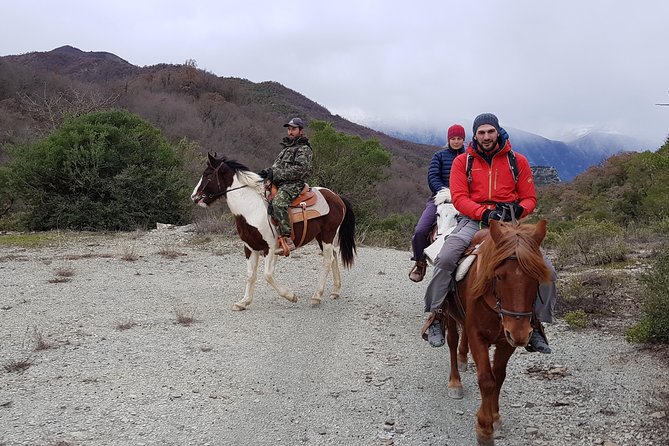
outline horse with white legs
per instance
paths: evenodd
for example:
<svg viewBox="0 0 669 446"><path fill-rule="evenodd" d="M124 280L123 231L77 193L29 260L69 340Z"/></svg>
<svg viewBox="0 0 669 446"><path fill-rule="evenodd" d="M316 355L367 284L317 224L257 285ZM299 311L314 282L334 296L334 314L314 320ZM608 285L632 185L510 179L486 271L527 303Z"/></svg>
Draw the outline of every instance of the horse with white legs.
<svg viewBox="0 0 669 446"><path fill-rule="evenodd" d="M247 262L247 277L244 297L233 305L233 310L244 310L252 303L257 277L257 272L260 256L265 256L264 275L266 280L282 297L292 302L297 302L297 297L290 288L275 282L274 273L277 257L275 252L279 247L276 235L277 231L267 211L269 203L265 197L265 188L262 178L241 164L223 157L217 158L209 154L206 168L191 196L192 201L199 206L206 207L221 197L226 198L229 209L234 215L238 234L244 244L244 249ZM319 304L323 296L326 282L331 270L333 278L333 287L330 297L336 299L341 293L341 274L337 259L340 254L343 266L349 268L353 265L355 250L355 220L351 204L344 198L325 188L313 188L318 190L324 197L329 207L329 212L306 221L294 222L293 232L300 235L294 243L299 247L315 239L323 252L323 266L316 289L310 300L310 304Z"/></svg>

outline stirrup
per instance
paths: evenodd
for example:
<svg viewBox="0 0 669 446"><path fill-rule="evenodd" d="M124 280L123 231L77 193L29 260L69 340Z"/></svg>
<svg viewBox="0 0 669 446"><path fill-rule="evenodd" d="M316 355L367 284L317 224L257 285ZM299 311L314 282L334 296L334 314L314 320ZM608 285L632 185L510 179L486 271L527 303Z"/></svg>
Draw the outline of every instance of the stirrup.
<svg viewBox="0 0 669 446"><path fill-rule="evenodd" d="M276 249L275 252L276 255L282 255L287 257L290 256L290 252L296 249L294 243L290 237L280 237L278 240L279 244L279 248Z"/></svg>

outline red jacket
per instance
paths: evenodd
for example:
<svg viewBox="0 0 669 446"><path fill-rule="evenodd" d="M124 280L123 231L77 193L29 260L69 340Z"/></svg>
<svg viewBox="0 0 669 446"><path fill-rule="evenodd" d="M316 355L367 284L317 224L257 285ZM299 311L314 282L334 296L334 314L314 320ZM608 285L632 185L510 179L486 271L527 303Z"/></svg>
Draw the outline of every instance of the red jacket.
<svg viewBox="0 0 669 446"><path fill-rule="evenodd" d="M459 212L473 220L481 220L483 212L487 209L494 209L497 202L516 202L525 209L522 218L532 213L536 206L536 196L533 177L528 160L521 154L514 152L517 161L518 173L517 183L515 183L508 160L507 154L512 148L507 138L502 149L493 156L491 164L487 163L477 152L470 143L465 153L460 155L453 161L450 178L450 188L453 204ZM467 154L474 155L471 172L472 182L468 182L466 170Z"/></svg>

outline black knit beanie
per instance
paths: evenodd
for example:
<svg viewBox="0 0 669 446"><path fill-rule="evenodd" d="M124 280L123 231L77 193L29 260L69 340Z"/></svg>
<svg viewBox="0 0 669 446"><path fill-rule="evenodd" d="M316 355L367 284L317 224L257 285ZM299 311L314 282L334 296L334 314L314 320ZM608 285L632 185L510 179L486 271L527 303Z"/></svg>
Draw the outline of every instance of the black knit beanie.
<svg viewBox="0 0 669 446"><path fill-rule="evenodd" d="M499 133L500 129L500 126L497 118L494 114L490 113L484 113L479 115L474 119L473 126L473 133L476 134L477 129L482 125L488 124L493 126Z"/></svg>

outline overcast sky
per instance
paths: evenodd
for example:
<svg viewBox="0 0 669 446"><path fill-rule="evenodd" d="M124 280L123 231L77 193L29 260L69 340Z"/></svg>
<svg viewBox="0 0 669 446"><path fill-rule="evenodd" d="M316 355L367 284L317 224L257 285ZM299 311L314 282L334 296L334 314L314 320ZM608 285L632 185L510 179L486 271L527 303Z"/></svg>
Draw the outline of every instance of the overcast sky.
<svg viewBox="0 0 669 446"><path fill-rule="evenodd" d="M617 132L648 140L658 148L669 134L669 106L654 105L669 102L669 0L618 1L614 0L429 0L423 1L341 0L328 2L295 0L189 1L157 0L71 1L1 0L0 55L13 55L70 45L85 51L108 51L138 66L195 60L198 67L220 76L242 77L255 82L273 80L299 92L335 113L355 122L375 127L382 123L400 127L432 127L445 129L455 121L466 125L469 140L471 120L481 112L497 113L502 126L521 129L554 139L568 139L568 135L589 128Z"/></svg>

